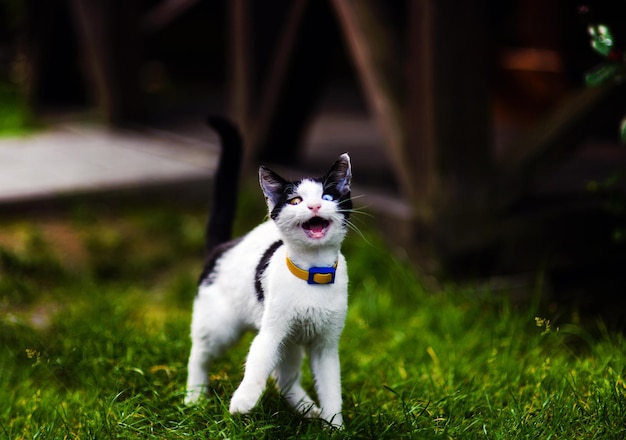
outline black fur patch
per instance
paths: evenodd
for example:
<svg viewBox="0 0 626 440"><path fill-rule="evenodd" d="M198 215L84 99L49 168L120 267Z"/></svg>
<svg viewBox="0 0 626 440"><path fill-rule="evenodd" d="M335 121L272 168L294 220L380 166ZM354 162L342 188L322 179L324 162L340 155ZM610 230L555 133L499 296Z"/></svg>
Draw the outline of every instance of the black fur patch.
<svg viewBox="0 0 626 440"><path fill-rule="evenodd" d="M337 204L339 212L347 219L349 218L353 207L350 190L343 194L337 190L337 186L332 184L325 182L326 178L319 178L314 180L323 185L323 193L331 195Z"/></svg>
<svg viewBox="0 0 626 440"><path fill-rule="evenodd" d="M300 185L301 181L295 182L287 182L278 196L275 205L270 214L270 218L273 220L276 220L280 213L287 203L288 200L291 195L294 194L296 188Z"/></svg>
<svg viewBox="0 0 626 440"><path fill-rule="evenodd" d="M270 259L278 248L283 245L283 240L278 240L271 245L264 253L256 267L255 276L255 289L257 298L260 302L264 301L264 293L262 283L262 279L263 275L269 264Z"/></svg>
<svg viewBox="0 0 626 440"><path fill-rule="evenodd" d="M214 269L219 259L229 250L238 244L242 240L239 238L218 245L212 248L206 258L204 267L198 282L199 285L210 285L214 282L215 274Z"/></svg>
<svg viewBox="0 0 626 440"><path fill-rule="evenodd" d="M338 204L339 210L344 216L346 220L350 217L350 213L352 212L353 204L351 198L350 192L349 192L343 196L338 200Z"/></svg>

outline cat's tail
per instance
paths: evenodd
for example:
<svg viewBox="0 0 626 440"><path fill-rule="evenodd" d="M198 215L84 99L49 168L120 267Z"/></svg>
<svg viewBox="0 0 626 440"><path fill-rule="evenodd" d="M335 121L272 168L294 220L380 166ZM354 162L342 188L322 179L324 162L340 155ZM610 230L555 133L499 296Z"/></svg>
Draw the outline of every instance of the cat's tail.
<svg viewBox="0 0 626 440"><path fill-rule="evenodd" d="M207 251L222 243L229 241L232 237L232 227L236 211L239 179L243 150L243 144L241 136L237 128L228 120L222 117L213 116L208 118L208 124L219 135L221 143L221 153L213 185L213 192L212 207L206 227L205 243Z"/></svg>

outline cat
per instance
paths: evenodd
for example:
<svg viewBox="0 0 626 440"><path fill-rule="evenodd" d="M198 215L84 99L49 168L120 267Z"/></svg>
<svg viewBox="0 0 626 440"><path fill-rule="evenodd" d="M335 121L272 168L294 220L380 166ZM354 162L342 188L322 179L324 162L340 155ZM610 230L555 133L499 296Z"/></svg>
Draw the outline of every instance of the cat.
<svg viewBox="0 0 626 440"><path fill-rule="evenodd" d="M348 278L346 260L339 250L347 232L352 205L351 192L351 161L347 152L341 155L322 178L288 181L266 167L259 167L259 182L267 204L269 219L241 238L231 240L231 229L234 216L242 141L237 129L226 119L213 118L208 122L221 138L222 151L215 180L213 208L207 227L206 240L208 254L194 302L191 329L192 346L188 363L188 376L185 402L193 405L208 388L208 371L214 361L247 330L258 331L248 352L243 380L231 398L229 410L233 414L248 414L257 403L266 386L267 379L272 375L279 390L289 404L306 417L323 419L334 427L343 427L340 369L338 347L346 316L348 301ZM306 352L308 356L319 404L318 406L301 385L301 366Z"/></svg>

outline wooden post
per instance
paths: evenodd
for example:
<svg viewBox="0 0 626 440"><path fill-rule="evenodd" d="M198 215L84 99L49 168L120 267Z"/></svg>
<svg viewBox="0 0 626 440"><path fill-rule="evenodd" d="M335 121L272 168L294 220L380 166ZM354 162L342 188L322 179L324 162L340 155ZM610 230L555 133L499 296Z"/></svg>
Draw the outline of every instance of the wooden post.
<svg viewBox="0 0 626 440"><path fill-rule="evenodd" d="M401 45L394 27L379 11L381 4L376 0L332 0L371 109L383 132L402 191L411 206L415 224L415 239L421 247L424 240L437 244L442 253L453 252L457 245L473 234L480 235L488 226L490 194L488 188L492 172L491 136L489 118L487 13L484 0L413 0L408 3L408 41ZM400 47L406 47L406 55L401 52Z"/></svg>
<svg viewBox="0 0 626 440"><path fill-rule="evenodd" d="M298 37L298 30L302 27L309 0L294 0L285 18L284 26L280 32L277 45L268 64L268 71L265 76L265 80L260 91L259 102L257 117L253 125L251 136L251 144L255 149L255 156L262 155L266 157L273 155L269 152L268 133L271 125L281 121L276 121L276 114L280 111L278 107L282 91L288 79L287 76L294 58L294 52Z"/></svg>
<svg viewBox="0 0 626 440"><path fill-rule="evenodd" d="M241 130L246 146L251 136L250 120L250 99L254 66L251 60L251 47L252 43L250 37L250 0L233 0L229 2L231 29L230 37L231 45L228 51L231 55L230 64L230 83L229 88L230 92L229 101L231 118L237 123ZM246 150L246 158L250 151ZM248 159L243 161L247 163Z"/></svg>
<svg viewBox="0 0 626 440"><path fill-rule="evenodd" d="M138 57L137 54L138 46L139 24L136 1L112 0L70 0L71 5L81 42L83 55L87 65L89 84L93 89L93 99L100 117L107 123L114 124L125 120L136 115L139 103L136 79Z"/></svg>
<svg viewBox="0 0 626 440"><path fill-rule="evenodd" d="M258 105L255 109L256 119L251 143L255 156L269 162L285 164L292 164L298 157L299 145L304 134L305 128L326 83L328 67L332 58L337 40L338 30L327 2L316 0L294 0L290 5L283 27L277 40L279 42L268 63L268 72L259 94Z"/></svg>
<svg viewBox="0 0 626 440"><path fill-rule="evenodd" d="M375 0L332 0L346 41L369 105L382 132L391 156L403 195L410 200L415 200L414 175L407 144L406 130L405 95L406 88L403 81L402 60L398 50L398 43L391 24L378 14Z"/></svg>
<svg viewBox="0 0 626 440"><path fill-rule="evenodd" d="M427 225L442 257L489 233L492 213L490 185L492 178L492 152L489 99L489 55L486 6L484 0L417 0L409 2L409 56L407 78L409 102L408 144L410 167L416 170L414 184L419 190L413 203L423 209L417 209L418 221Z"/></svg>

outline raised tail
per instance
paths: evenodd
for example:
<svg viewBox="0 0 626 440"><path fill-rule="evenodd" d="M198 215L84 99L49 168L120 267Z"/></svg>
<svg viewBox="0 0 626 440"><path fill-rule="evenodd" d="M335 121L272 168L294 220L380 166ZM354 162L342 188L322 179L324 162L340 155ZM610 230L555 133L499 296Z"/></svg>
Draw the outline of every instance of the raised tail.
<svg viewBox="0 0 626 440"><path fill-rule="evenodd" d="M205 243L207 251L211 251L216 246L231 240L233 223L236 211L239 179L243 150L243 144L241 136L238 130L230 121L221 117L209 117L208 122L209 126L213 128L219 136L221 141L221 153L213 185L213 194L212 207L206 227Z"/></svg>

